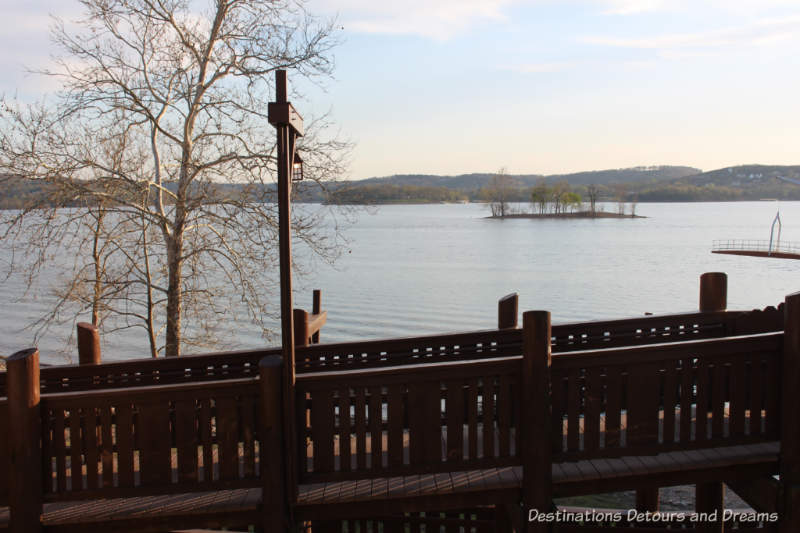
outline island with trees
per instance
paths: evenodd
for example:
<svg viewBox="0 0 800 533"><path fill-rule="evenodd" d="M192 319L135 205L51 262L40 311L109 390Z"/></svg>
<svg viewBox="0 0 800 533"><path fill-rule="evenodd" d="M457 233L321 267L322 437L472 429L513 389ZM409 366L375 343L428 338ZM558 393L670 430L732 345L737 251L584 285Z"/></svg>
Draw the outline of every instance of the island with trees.
<svg viewBox="0 0 800 533"><path fill-rule="evenodd" d="M491 212L490 218L572 219L577 218L645 218L636 214L637 203L635 197L626 202L625 187L617 185L615 199L616 211L606 211L598 206L599 188L595 183L585 187L587 202L578 191L572 189L568 181L560 180L549 187L543 178L530 190L528 209L523 208L524 203L512 203L513 184L510 176L502 169L493 176L482 192Z"/></svg>

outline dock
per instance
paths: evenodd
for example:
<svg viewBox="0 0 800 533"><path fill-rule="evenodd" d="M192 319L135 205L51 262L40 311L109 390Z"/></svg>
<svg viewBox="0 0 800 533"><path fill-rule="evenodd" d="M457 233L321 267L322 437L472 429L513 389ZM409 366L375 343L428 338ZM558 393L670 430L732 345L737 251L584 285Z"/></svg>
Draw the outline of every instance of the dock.
<svg viewBox="0 0 800 533"><path fill-rule="evenodd" d="M715 240L712 244L712 253L719 254L759 257L767 257L785 259L800 259L800 243L784 242L776 243L772 243L768 240Z"/></svg>
<svg viewBox="0 0 800 533"><path fill-rule="evenodd" d="M409 338L315 345L325 317L318 307L295 329L296 361L283 361L281 348L105 363L40 367L37 349L22 350L8 359L8 372L0 377L0 531L21 532L231 530L331 532L378 531L588 531L641 526L627 521L557 524L528 520L529 512L555 512L554 498L635 489L638 511L658 511L658 487L696 484L698 513L722 512L724 482L758 512L775 513L779 521L739 522L733 520L685 524L680 531L800 531L800 429L794 409L800 402L800 293L789 294L779 306L755 310L727 311L727 277L719 272L701 276L698 312L554 325L547 311L525 311L519 325L516 294L500 299L496 329ZM675 531L655 525L645 531Z"/></svg>

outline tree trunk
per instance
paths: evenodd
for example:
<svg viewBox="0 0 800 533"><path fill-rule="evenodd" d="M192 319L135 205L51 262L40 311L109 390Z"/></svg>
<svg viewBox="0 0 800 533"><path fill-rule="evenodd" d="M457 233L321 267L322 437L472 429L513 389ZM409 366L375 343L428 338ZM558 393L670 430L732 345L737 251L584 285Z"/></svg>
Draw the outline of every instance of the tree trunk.
<svg viewBox="0 0 800 533"><path fill-rule="evenodd" d="M100 301L102 298L104 277L101 266L100 249L100 236L103 229L104 208L101 204L96 220L94 231L92 256L94 264L94 273L95 277L93 287L92 314L92 324L99 327L100 311Z"/></svg>
<svg viewBox="0 0 800 533"><path fill-rule="evenodd" d="M165 357L180 356L182 300L182 287L181 283L182 277L182 234L176 229L174 236L167 241L168 277L166 316Z"/></svg>

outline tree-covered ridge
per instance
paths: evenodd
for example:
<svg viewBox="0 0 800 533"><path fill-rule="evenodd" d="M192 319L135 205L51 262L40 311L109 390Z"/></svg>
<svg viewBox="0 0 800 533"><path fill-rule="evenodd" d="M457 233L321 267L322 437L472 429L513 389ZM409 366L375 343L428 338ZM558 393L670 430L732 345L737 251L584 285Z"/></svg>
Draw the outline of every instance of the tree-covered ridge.
<svg viewBox="0 0 800 533"><path fill-rule="evenodd" d="M334 204L364 204L387 203L427 203L460 202L469 200L468 195L462 192L442 187L382 184L369 184L353 187L343 186L329 194L327 201Z"/></svg>
<svg viewBox="0 0 800 533"><path fill-rule="evenodd" d="M565 183L570 186L570 192L580 196L583 202L612 201L666 202L759 200L766 199L800 200L800 185L791 181L800 182L800 166L748 165L701 172L691 167L666 166L608 170L561 175L508 175L508 202L529 202L537 187L560 188ZM332 183L309 181L296 183L294 191L294 201L346 204L427 203L474 201L481 202L491 201L487 191L494 174L467 174L459 176L442 176L415 174ZM9 176L0 176L0 209L18 209L46 195L51 185L38 180ZM233 194L240 194L249 186L246 197L253 201L274 201L274 183L244 184L226 183L204 184L206 201L214 202ZM165 182L164 189L173 190L176 184Z"/></svg>

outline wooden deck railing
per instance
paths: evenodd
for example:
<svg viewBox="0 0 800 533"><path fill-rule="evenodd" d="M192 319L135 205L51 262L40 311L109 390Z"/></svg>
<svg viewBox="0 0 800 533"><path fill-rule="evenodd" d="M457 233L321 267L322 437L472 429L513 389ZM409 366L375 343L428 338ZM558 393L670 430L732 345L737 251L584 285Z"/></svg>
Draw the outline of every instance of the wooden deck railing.
<svg viewBox="0 0 800 533"><path fill-rule="evenodd" d="M247 486L259 486L258 434L257 430L259 390L256 378L224 381L42 395L41 400L43 474L45 501L123 496L132 493L140 494L199 491Z"/></svg>
<svg viewBox="0 0 800 533"><path fill-rule="evenodd" d="M299 342L296 352L298 373L357 368L370 368L447 361L463 361L493 357L505 357L522 354L522 333L515 322L516 295L505 296L500 303L500 328L496 330L476 331L398 339L303 345L313 338L319 339L319 326L325 315L319 308L319 302L315 291L316 326L303 326L305 342ZM783 330L783 305L754 311L723 311L719 310L553 325L552 330L552 349L554 353L691 340ZM281 354L280 347L185 356L178 358L143 359L97 364L42 367L40 381L42 393L145 386L256 377L258 363L263 357ZM725 309L724 297L715 307L704 304L701 291L701 305L709 309ZM5 374L0 372L0 397L5 396ZM701 279L701 289L713 288L715 284L705 283L706 274Z"/></svg>
<svg viewBox="0 0 800 533"><path fill-rule="evenodd" d="M309 346L301 355L307 363L294 384L296 412L285 413L282 404L282 362L275 350L157 360L137 374L134 362L69 367L57 386L41 378L54 368L39 369L37 350L23 351L9 358L10 397L0 400L0 433L9 436L0 443L0 503L11 507L12 531L41 519L42 502L149 495L261 486L265 521L282 528L287 506L297 501L298 485L512 466L522 467L521 493L528 508L550 505L551 464L781 440L781 475L790 483L800 482L796 466L800 441L788 405L795 398L800 350L800 296L788 296L786 332L775 332L782 309L748 313L710 312L550 327L549 312L526 312L522 328L384 341ZM294 441L286 438L287 416L294 417L297 429Z"/></svg>
<svg viewBox="0 0 800 533"><path fill-rule="evenodd" d="M519 436L519 419L520 357L469 362L437 363L358 371L349 370L300 375L297 379L297 405L305 406L299 412L299 457L308 459L301 464L300 481L309 483L328 480L403 475L425 472L464 470L515 463Z"/></svg>
<svg viewBox="0 0 800 533"><path fill-rule="evenodd" d="M559 354L552 356L552 458L558 461L629 455L652 455L673 450L777 440L780 388L778 377L782 359L782 333L608 350ZM299 456L308 458L301 466L301 481L310 482L443 471L455 471L519 463L522 356L465 362L425 364L357 371L349 370L299 375L297 379L297 404L306 406L299 412L300 443Z"/></svg>
<svg viewBox="0 0 800 533"><path fill-rule="evenodd" d="M574 460L625 455L650 455L670 451L777 439L779 426L780 374L783 346L783 333L631 348L553 355L551 371L552 378L553 453L556 460Z"/></svg>
<svg viewBox="0 0 800 533"><path fill-rule="evenodd" d="M522 329L501 329L409 338L311 345L297 348L297 373L416 364L426 362L461 361L521 354ZM47 393L147 386L256 377L258 361L264 357L281 353L279 347L184 356L179 358L139 359L85 366L75 365L50 366L41 369L41 391ZM782 309L768 308L763 311L731 311L711 313L691 313L557 325L553 326L553 351L557 353L578 350L607 348L719 337L732 334L777 331L782 329ZM0 396L5 396L5 374L0 373Z"/></svg>
<svg viewBox="0 0 800 533"><path fill-rule="evenodd" d="M10 443L7 437L9 429L9 416L7 399L0 397L0 435L3 435L0 438L0 505L8 505L9 487L8 481L10 462Z"/></svg>
<svg viewBox="0 0 800 533"><path fill-rule="evenodd" d="M535 505L537 488L547 485L544 463L711 447L779 439L782 432L778 414L783 392L778 379L783 363L784 333L769 334L549 355L552 338L548 322L533 331L548 331L544 339L525 329L523 355L378 368L329 370L298 375L296 386L298 433L296 455L299 468L296 484L471 470L516 465L523 467L522 491L527 505ZM17 387L8 429L12 450L24 449L38 459L43 475L23 477L24 464L11 464L12 495L29 494L26 499L8 497L12 506L28 508L28 520L44 502L199 491L241 487L263 487L265 507L280 512L282 495L297 493L282 474L281 435L280 358L269 355L257 367L259 377L202 382L45 394L33 401L34 410L22 410ZM19 442L32 420L38 428L26 448ZM36 352L10 358L16 372ZM27 391L33 395L38 369L29 363L32 374ZM540 398L536 391L552 391Z"/></svg>

